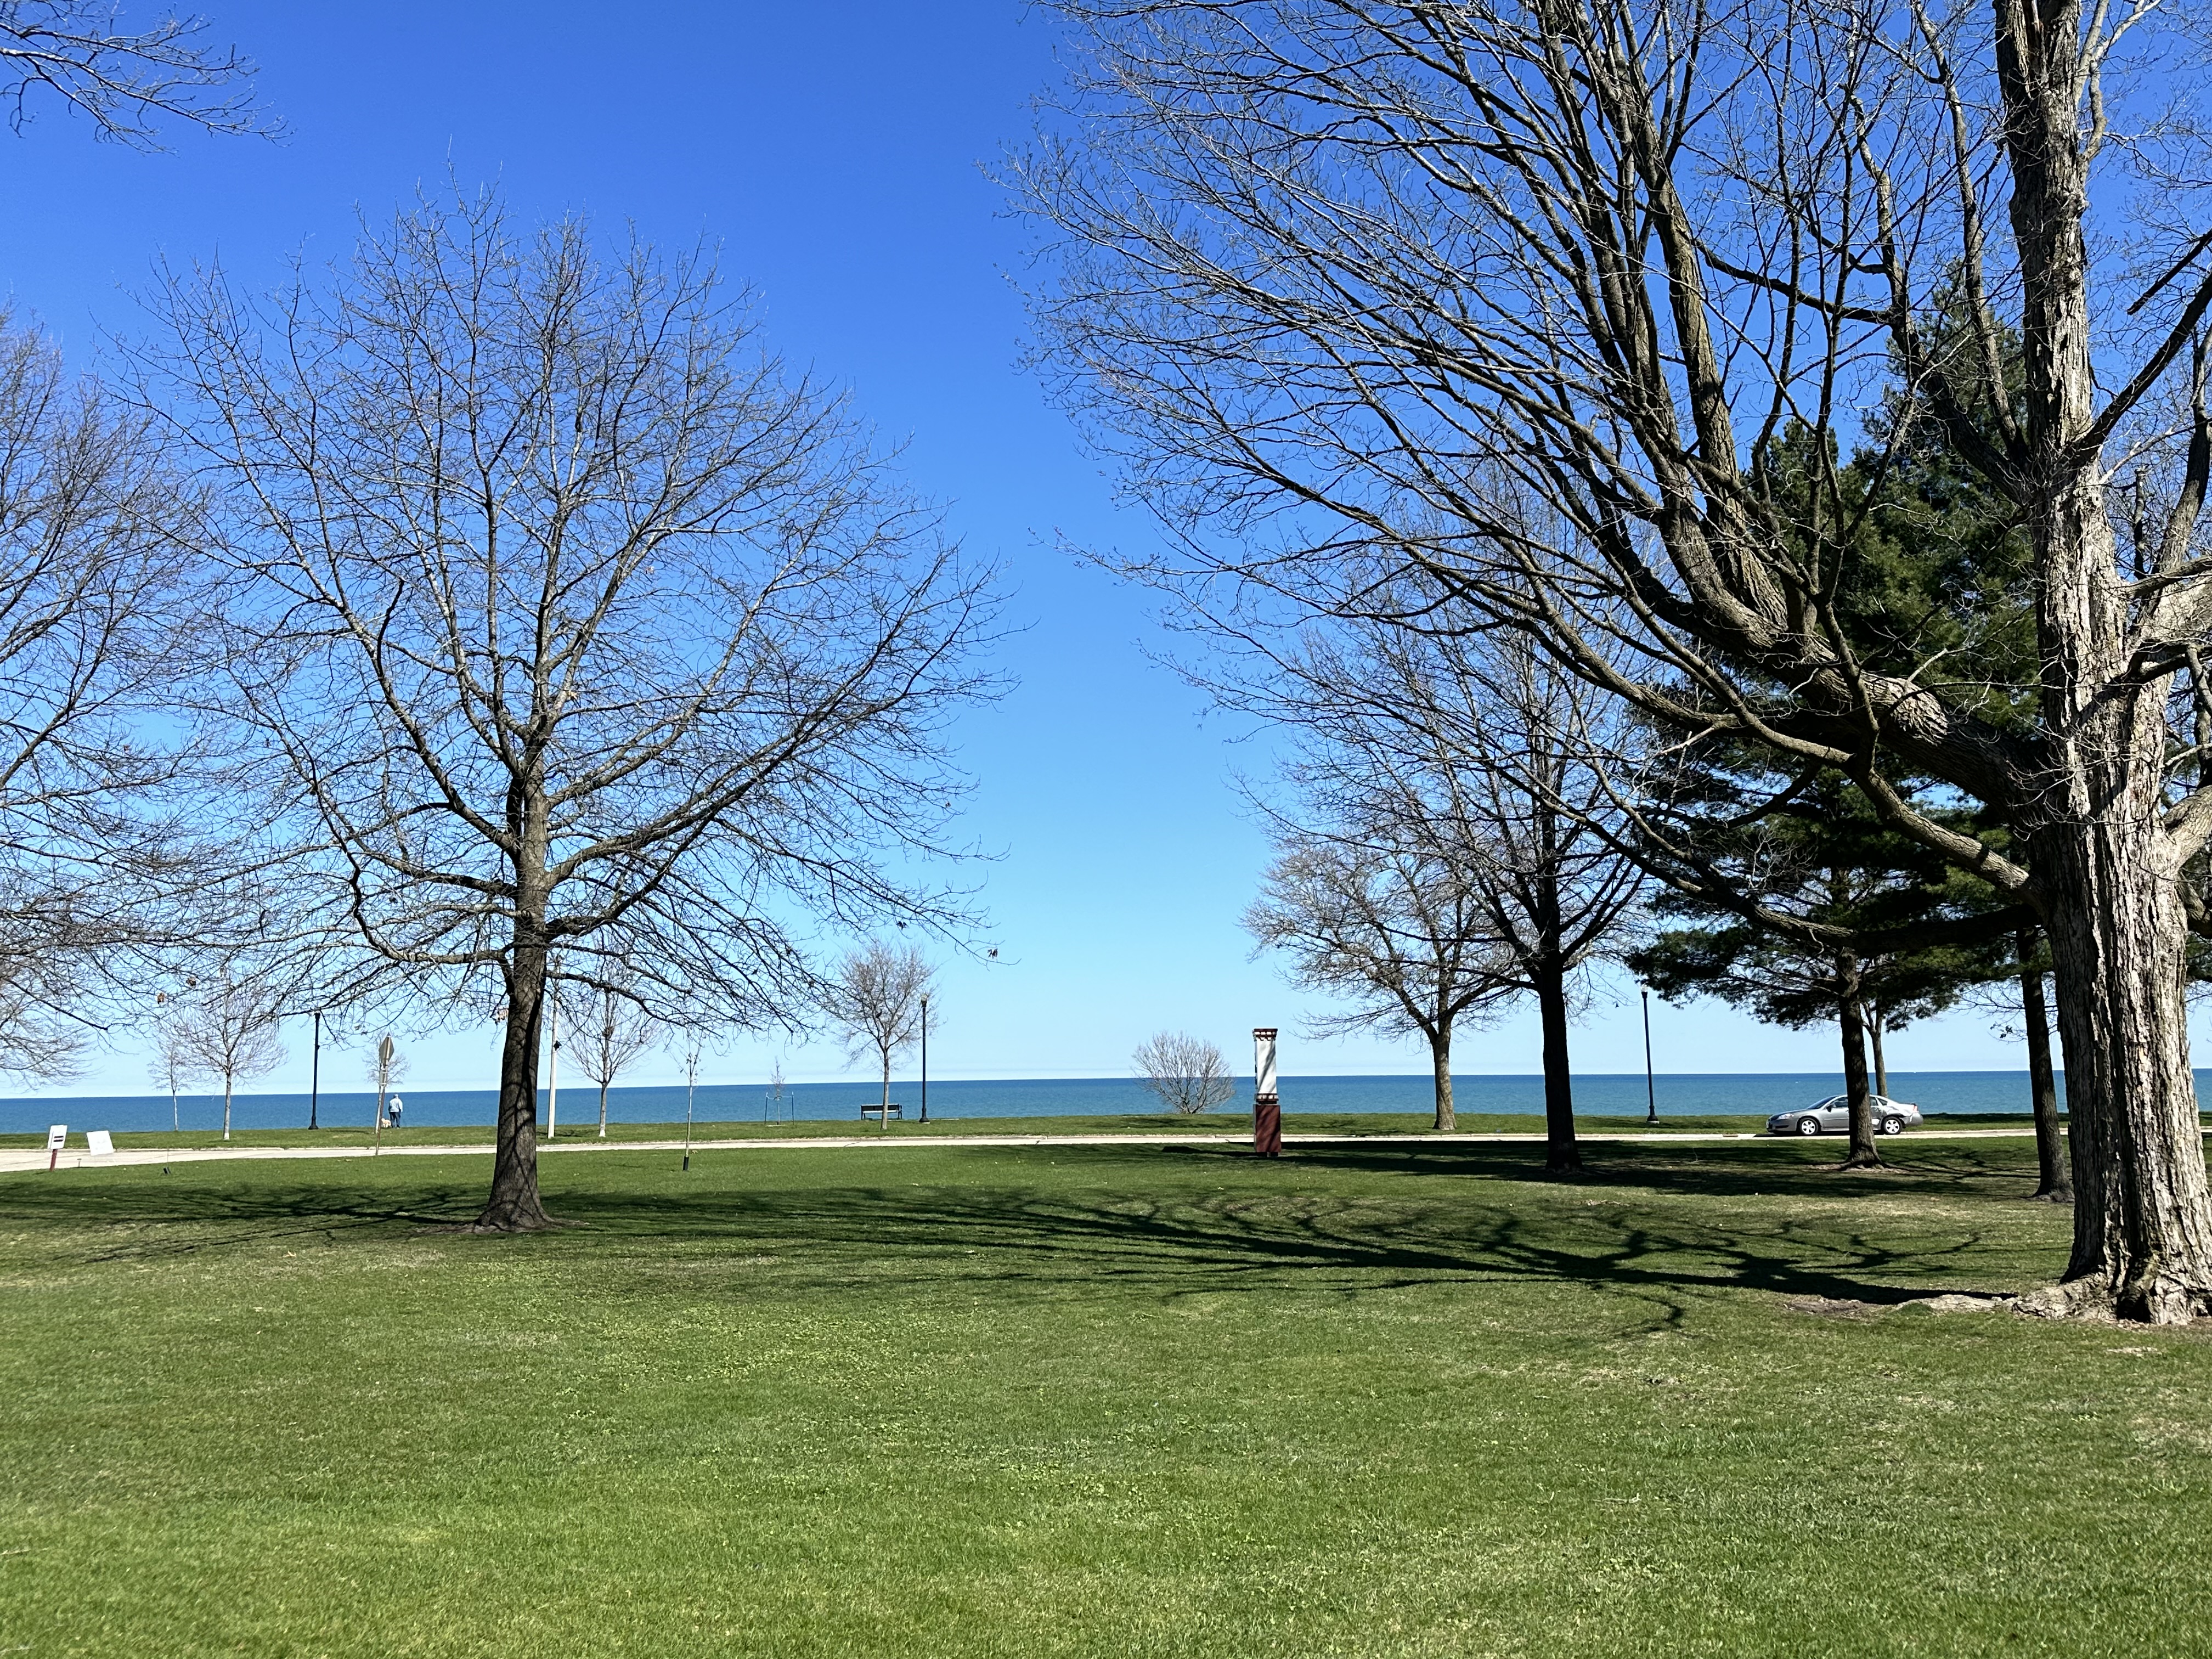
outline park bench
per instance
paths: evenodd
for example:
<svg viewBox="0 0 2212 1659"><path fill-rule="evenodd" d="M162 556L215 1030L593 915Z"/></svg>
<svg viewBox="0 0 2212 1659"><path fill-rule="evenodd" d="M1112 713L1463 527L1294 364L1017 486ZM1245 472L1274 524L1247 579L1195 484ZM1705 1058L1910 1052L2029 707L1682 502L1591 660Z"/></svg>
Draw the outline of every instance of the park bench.
<svg viewBox="0 0 2212 1659"><path fill-rule="evenodd" d="M863 1120L872 1116L882 1118L886 1109L891 1116L903 1120L902 1106L900 1103L891 1102L887 1109L880 1105L864 1103L860 1109L860 1115Z"/></svg>

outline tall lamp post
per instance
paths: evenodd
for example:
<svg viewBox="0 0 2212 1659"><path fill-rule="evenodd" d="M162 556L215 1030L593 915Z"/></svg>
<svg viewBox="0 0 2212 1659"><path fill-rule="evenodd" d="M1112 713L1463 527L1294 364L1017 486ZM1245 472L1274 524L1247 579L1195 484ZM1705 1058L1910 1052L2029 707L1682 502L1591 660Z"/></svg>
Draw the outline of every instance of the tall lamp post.
<svg viewBox="0 0 2212 1659"><path fill-rule="evenodd" d="M1642 988L1640 991L1643 1012L1644 1038L1646 1059L1647 1083L1647 1125L1654 1125L1657 1122L1656 1105L1656 1085L1654 1080L1649 1008L1649 988Z"/></svg>
<svg viewBox="0 0 2212 1659"><path fill-rule="evenodd" d="M311 1100L309 1128L312 1133L318 1128L319 1058L319 1047L324 1011L319 1010L313 1013L313 1032L311 1053Z"/></svg>
<svg viewBox="0 0 2212 1659"><path fill-rule="evenodd" d="M926 1124L928 1121L927 1091L928 1026L929 1000L927 994L924 993L921 999L920 1061L921 1068L921 1107L920 1121Z"/></svg>
<svg viewBox="0 0 2212 1659"><path fill-rule="evenodd" d="M700 1057L698 1040L695 1036L686 1048L687 1096L686 1130L683 1168L687 1173L690 1164L696 1077Z"/></svg>
<svg viewBox="0 0 2212 1659"><path fill-rule="evenodd" d="M1278 1088L1276 1047L1277 1028L1255 1028L1253 1034L1255 1044L1255 1150L1259 1156L1278 1158L1281 1151L1280 1106Z"/></svg>
<svg viewBox="0 0 2212 1659"><path fill-rule="evenodd" d="M548 976L550 1007L548 1011L550 1044L548 1065L548 1096L546 1138L549 1141L556 1137L557 1131L557 1070L560 1043L558 1034L558 1021L561 1004L558 992L557 958L555 964L556 972Z"/></svg>

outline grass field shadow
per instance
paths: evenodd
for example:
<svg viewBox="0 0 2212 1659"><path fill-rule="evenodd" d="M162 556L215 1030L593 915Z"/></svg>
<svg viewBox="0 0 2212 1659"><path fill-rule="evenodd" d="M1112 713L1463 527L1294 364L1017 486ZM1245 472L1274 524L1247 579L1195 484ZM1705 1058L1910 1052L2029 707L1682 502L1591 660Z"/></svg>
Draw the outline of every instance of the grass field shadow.
<svg viewBox="0 0 2212 1659"><path fill-rule="evenodd" d="M1877 1306L1948 1291L1985 1292L1991 1256L1974 1212L1950 1201L1900 1222L1897 1205L1919 1198L1995 1203L2020 1177L2002 1153L1949 1148L1873 1177L1840 1177L1790 1148L1594 1148L1578 1176L1547 1180L1524 1146L1443 1146L1304 1148L1276 1164L1212 1149L1106 1148L978 1155L972 1181L881 1184L837 1180L845 1166L824 1161L801 1182L751 1180L734 1164L690 1186L668 1184L659 1163L562 1164L549 1202L572 1222L551 1248L708 1259L773 1252L797 1267L789 1288L833 1282L895 1292L929 1278L988 1281L1006 1291L1163 1297L1301 1288L1358 1297L1431 1283L1572 1285L1651 1304L1676 1318L1685 1298L1733 1288ZM183 1256L316 1239L330 1244L400 1232L474 1251L513 1244L445 1231L475 1213L481 1189L428 1169L381 1170L376 1185L326 1168L308 1182L264 1164L252 1176L9 1182L9 1210L82 1262Z"/></svg>

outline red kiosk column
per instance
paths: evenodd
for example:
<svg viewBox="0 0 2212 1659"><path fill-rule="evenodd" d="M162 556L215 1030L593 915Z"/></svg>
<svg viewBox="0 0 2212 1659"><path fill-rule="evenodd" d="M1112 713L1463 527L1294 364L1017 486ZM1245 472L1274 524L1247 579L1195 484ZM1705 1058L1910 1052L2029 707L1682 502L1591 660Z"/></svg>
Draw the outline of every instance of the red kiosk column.
<svg viewBox="0 0 2212 1659"><path fill-rule="evenodd" d="M1277 1028L1255 1028L1255 1150L1259 1156L1273 1158L1280 1156L1282 1141L1279 1099L1277 1088L1276 1048Z"/></svg>

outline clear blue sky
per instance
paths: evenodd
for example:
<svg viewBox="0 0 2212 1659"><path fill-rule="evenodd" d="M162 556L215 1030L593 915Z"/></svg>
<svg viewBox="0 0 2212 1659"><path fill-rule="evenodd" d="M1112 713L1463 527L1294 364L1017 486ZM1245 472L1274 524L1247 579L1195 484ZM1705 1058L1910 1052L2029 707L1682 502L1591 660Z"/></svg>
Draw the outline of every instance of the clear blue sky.
<svg viewBox="0 0 2212 1659"><path fill-rule="evenodd" d="M289 254L334 258L351 244L357 212L380 217L451 170L465 186L496 180L526 217L577 210L665 243L719 240L727 271L759 289L770 337L787 355L847 384L969 544L1006 561L1027 630L1006 647L1019 690L959 728L962 760L980 778L968 829L1005 856L981 873L1002 962L948 967L933 1068L960 1076L1115 1075L1140 1037L1165 1025L1206 1033L1246 1066L1252 1024L1284 1026L1286 1073L1420 1071L1413 1048L1380 1042L1306 1042L1295 1036L1302 1006L1248 950L1237 924L1266 852L1227 787L1231 769L1258 759L1184 687L1145 659L1146 599L1066 560L1054 544L1141 544L1147 525L1114 508L1105 481L1018 367L1024 321L1016 286L1024 239L981 168L1027 129L1026 102L1053 75L1051 23L1011 0L791 4L738 0L629 8L507 0L392 0L355 7L204 0L214 31L259 61L262 94L290 129L282 143L175 134L175 153L149 156L92 142L84 125L49 106L21 139L0 134L0 283L89 363L101 331L134 332L151 261L221 259L244 283L273 280ZM1832 1070L1829 1035L1774 1031L1710 1006L1655 1014L1659 1068L1669 1071ZM2025 1063L1971 1013L1899 1036L1891 1059L1899 1067L1996 1067ZM416 1087L478 1085L495 1069L489 1029L423 1039L410 1079ZM1578 1072L1642 1069L1633 1002L1593 1007L1576 1036ZM1463 1039L1458 1070L1522 1073L1538 1069L1532 1018ZM143 1062L126 1048L68 1092L142 1092ZM826 1042L791 1053L794 1079L842 1075L840 1052ZM758 1077L774 1048L740 1045L714 1067L728 1081ZM305 1087L305 1032L266 1088ZM354 1063L326 1060L326 1078L350 1087Z"/></svg>

